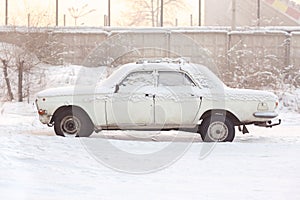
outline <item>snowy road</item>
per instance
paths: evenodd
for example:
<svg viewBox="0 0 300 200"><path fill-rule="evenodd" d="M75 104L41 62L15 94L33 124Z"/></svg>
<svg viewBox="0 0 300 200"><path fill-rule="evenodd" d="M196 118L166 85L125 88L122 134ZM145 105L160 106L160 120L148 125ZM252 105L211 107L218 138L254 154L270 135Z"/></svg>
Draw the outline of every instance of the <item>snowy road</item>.
<svg viewBox="0 0 300 200"><path fill-rule="evenodd" d="M217 144L207 156L201 159L200 153L205 147L200 138L194 134L172 132L164 132L160 134L143 132L105 132L86 139L76 139L55 137L52 130L39 124L31 106L20 104L9 104L2 107L0 118L0 199L121 199L243 199L300 199L299 189L300 185L300 129L299 114L286 113L281 115L285 119L283 125L272 129L249 127L251 133L247 135L238 134L233 143ZM176 136L178 147L186 145L191 138L195 137L194 141L183 156L176 162L161 170L152 173L137 175L118 172L98 162L90 152L85 149L84 142L94 141L98 142L105 141L124 150L141 154L161 149L172 142ZM113 157L109 149L103 149L103 154L110 155L106 157L108 163ZM119 158L121 163L127 161L131 158Z"/></svg>

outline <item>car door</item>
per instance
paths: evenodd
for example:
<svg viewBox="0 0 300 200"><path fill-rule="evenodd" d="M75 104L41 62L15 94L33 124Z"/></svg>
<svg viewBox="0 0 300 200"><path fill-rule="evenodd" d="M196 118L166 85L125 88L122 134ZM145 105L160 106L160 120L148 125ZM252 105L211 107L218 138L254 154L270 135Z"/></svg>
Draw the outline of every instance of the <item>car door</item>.
<svg viewBox="0 0 300 200"><path fill-rule="evenodd" d="M140 129L149 126L154 123L154 108L153 106L154 102L154 98L149 98L149 94L154 93L154 80L153 71L139 71L131 73L118 84L118 89L107 102L106 108L107 116L107 123L108 127L129 128Z"/></svg>
<svg viewBox="0 0 300 200"><path fill-rule="evenodd" d="M200 90L192 80L185 72L179 71L158 71L158 80L157 89L155 95L155 123L157 126L172 127L170 128L179 127L192 127L197 123L198 119L196 117L199 111L201 104L202 98L199 94Z"/></svg>

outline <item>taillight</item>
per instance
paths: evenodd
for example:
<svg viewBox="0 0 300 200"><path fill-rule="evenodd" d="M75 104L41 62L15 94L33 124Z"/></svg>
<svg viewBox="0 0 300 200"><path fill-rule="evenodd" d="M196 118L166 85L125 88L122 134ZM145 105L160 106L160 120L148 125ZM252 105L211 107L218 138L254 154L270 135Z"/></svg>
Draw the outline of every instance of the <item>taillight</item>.
<svg viewBox="0 0 300 200"><path fill-rule="evenodd" d="M277 101L276 100L275 107L276 109L279 105L279 102Z"/></svg>

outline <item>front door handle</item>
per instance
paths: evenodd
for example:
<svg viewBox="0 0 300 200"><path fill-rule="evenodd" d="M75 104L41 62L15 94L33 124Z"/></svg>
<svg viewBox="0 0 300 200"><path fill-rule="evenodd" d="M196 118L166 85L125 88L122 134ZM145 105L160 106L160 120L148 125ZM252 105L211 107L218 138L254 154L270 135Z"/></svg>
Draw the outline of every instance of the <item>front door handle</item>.
<svg viewBox="0 0 300 200"><path fill-rule="evenodd" d="M145 94L145 97L151 97L155 98L156 95L154 94Z"/></svg>

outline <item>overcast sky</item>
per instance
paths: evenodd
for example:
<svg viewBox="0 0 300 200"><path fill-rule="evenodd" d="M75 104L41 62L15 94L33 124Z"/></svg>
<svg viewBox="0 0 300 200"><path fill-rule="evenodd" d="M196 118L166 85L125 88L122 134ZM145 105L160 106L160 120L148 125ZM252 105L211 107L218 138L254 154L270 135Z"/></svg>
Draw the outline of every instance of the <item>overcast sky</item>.
<svg viewBox="0 0 300 200"><path fill-rule="evenodd" d="M40 16L45 16L45 21L50 21L53 25L55 22L55 0L9 0L9 23L12 25L27 25L27 13L31 13L32 17L35 16L39 16L34 18L40 18ZM67 25L74 25L74 20L70 15L68 9L72 7L76 8L80 8L86 4L88 4L88 8L86 10L96 9L96 11L89 14L83 17L78 20L78 25L83 24L87 26L102 26L104 22L104 15L107 14L107 0L59 0L59 19L60 17L59 24L63 26L63 16L65 13L67 20ZM190 15L193 14L194 16L194 21L196 24L198 17L198 0L186 0L187 4L187 8L185 11L178 13L179 25L190 25ZM124 1L120 0L111 0L112 10L112 25L117 25L118 20L122 19L122 12L123 12L129 9ZM4 12L5 0L0 0L0 25L4 25Z"/></svg>
<svg viewBox="0 0 300 200"><path fill-rule="evenodd" d="M31 15L31 24L35 24L37 23L45 25L49 24L51 26L55 25L55 0L9 0L9 25L27 25L27 14L30 13ZM96 11L89 14L79 19L77 25L92 26L104 26L104 17L107 13L107 0L59 0L59 25L62 26L63 24L63 16L66 15L66 23L69 27L74 25L74 19L70 15L68 8L74 7L75 8L80 8L88 3L87 11L95 8ZM181 12L176 13L176 17L178 18L178 26L190 26L190 15L193 14L193 21L196 26L198 19L198 4L199 0L186 0L186 9ZM130 9L124 0L111 0L112 8L112 26L118 26L120 21L125 17L123 13ZM5 0L0 0L0 25L4 25L5 21L4 11L5 9ZM300 4L300 0L293 0L296 2ZM171 19L175 21L175 19Z"/></svg>

